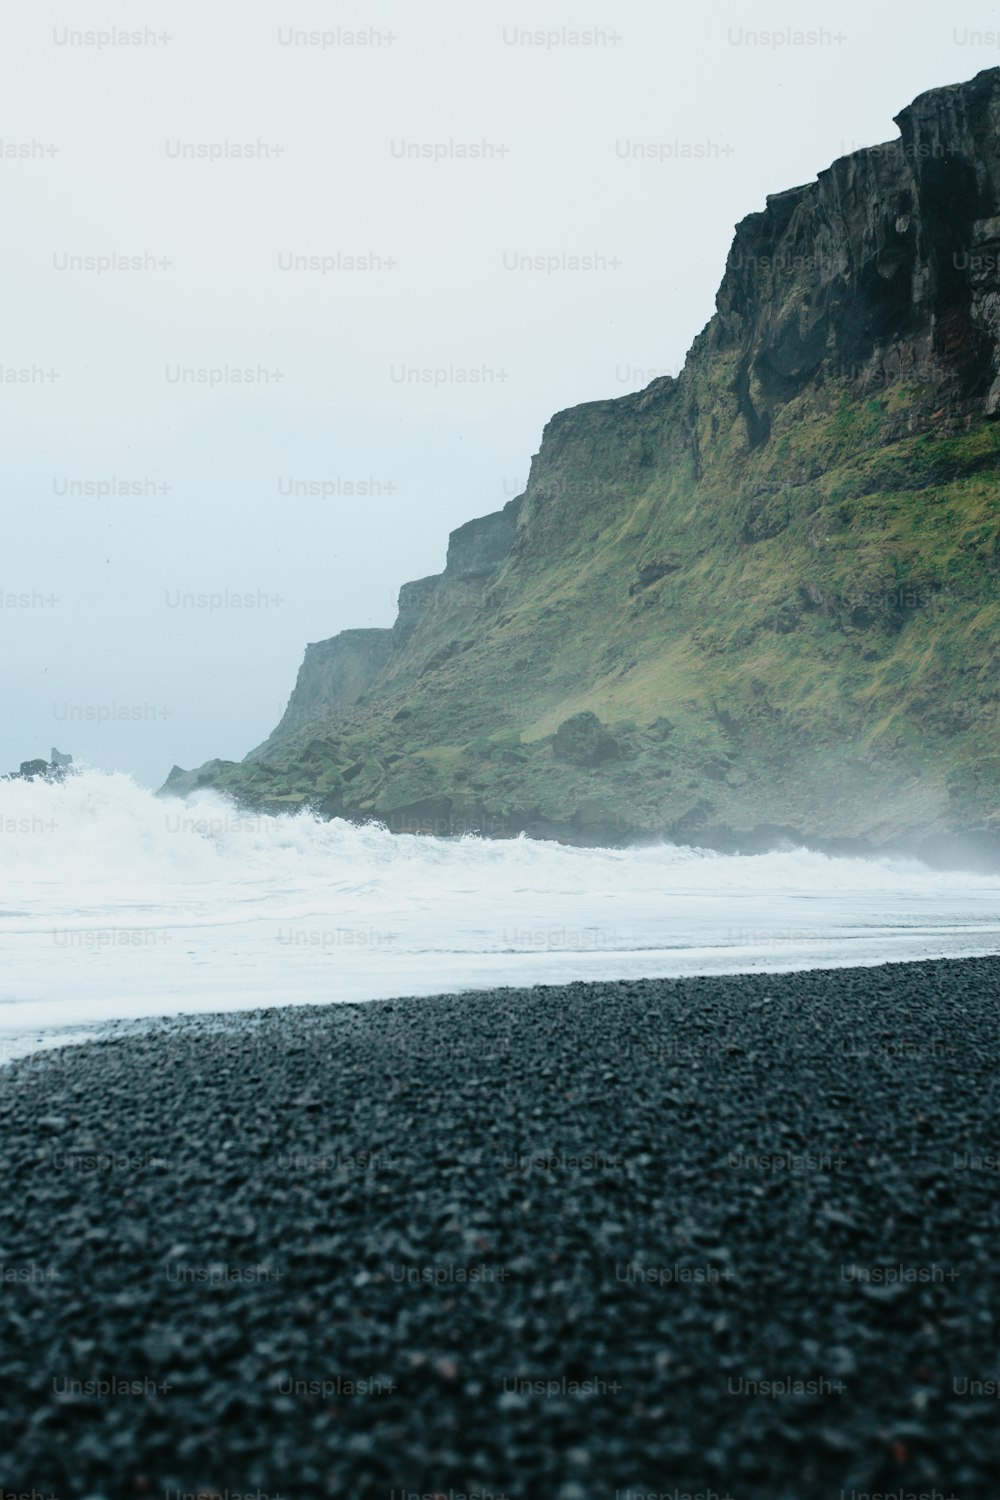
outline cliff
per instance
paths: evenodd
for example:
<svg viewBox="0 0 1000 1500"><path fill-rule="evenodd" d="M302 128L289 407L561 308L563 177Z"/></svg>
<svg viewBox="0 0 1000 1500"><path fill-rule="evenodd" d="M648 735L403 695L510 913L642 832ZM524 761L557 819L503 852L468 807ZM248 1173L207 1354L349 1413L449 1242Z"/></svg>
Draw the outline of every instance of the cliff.
<svg viewBox="0 0 1000 1500"><path fill-rule="evenodd" d="M309 648L282 724L247 760L173 773L165 791L214 784L257 806L314 805L328 815L380 818L396 829L518 831L594 840L662 836L747 847L782 834L828 843L939 845L957 837L992 842L1000 830L1000 758L996 750L1000 545L1000 68L960 85L928 92L898 116L899 139L842 157L812 183L775 196L738 226L712 319L695 342L679 379L659 379L642 392L561 412L547 424L523 497L452 534L444 573L403 587L391 631L351 631Z"/></svg>

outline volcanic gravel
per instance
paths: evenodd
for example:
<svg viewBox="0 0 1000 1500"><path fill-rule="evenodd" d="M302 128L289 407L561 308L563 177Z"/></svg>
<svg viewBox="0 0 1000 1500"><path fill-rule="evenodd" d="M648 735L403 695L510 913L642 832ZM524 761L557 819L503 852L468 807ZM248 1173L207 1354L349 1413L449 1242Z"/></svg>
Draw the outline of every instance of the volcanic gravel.
<svg viewBox="0 0 1000 1500"><path fill-rule="evenodd" d="M60 1497L317 1497L508 1496L512 1500L635 1500L638 1496L858 1500L871 1494L993 1500L1000 1471L1000 1343L998 1313L1000 963L985 959L792 974L593 984L185 1019L31 1057L0 1071L0 1377L1 1491Z"/></svg>

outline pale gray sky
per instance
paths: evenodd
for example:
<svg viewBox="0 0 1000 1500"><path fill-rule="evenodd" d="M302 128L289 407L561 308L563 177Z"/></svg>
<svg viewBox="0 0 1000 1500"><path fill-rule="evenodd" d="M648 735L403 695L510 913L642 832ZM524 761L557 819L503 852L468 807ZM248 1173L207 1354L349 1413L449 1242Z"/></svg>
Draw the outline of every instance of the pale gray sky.
<svg viewBox="0 0 1000 1500"><path fill-rule="evenodd" d="M81 5L74 0L36 0L3 20L0 106L5 334L0 351L5 493L0 602L4 679L0 771L56 746L157 785L173 764L240 756L269 733L285 705L305 644L347 627L391 624L399 584L442 568L448 530L517 494L548 416L575 403L622 394L677 368L710 314L735 223L772 193L808 180L844 152L895 137L892 116L919 93L1000 64L1000 8L794 4L528 3L395 0ZM96 269L85 257L137 257L139 268ZM517 269L518 257L551 257L554 269ZM406 376L423 368L448 372L430 384ZM197 595L222 596L221 607L184 603ZM253 371L256 384L236 383L233 369Z"/></svg>

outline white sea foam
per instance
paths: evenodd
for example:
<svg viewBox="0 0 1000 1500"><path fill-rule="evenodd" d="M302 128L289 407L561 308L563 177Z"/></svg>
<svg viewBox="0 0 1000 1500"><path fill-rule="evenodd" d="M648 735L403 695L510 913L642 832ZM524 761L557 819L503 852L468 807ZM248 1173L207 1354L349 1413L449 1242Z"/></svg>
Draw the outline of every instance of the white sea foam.
<svg viewBox="0 0 1000 1500"><path fill-rule="evenodd" d="M157 798L124 775L87 771L59 783L0 781L0 1056L19 1051L57 1030L100 1021L293 1003L339 1001L576 980L794 969L994 952L1000 940L1000 877L932 870L914 860L832 858L800 848L744 858L667 845L626 850L582 849L522 838L506 841L396 836L379 827L320 821L309 815L245 815L225 798L206 792L185 802Z"/></svg>

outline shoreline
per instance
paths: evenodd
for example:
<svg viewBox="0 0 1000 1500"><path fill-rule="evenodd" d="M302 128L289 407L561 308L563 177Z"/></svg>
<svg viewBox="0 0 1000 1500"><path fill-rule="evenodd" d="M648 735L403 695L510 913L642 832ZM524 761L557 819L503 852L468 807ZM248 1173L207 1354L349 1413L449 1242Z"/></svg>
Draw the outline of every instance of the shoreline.
<svg viewBox="0 0 1000 1500"><path fill-rule="evenodd" d="M930 964L986 961L1000 957L1000 942L994 950L951 953L939 951L917 957L908 954L895 959L884 955L865 961L853 956L838 962L830 959L808 962L805 955L776 968L762 962L753 968L712 969L668 975L620 975L504 983L483 986L468 982L428 994L392 994L332 1001L323 1000L272 1003L219 1009L189 1010L66 1022L40 1027L0 1027L0 1075L15 1063L43 1053L155 1033L169 1034L174 1023L240 1025L271 1011L294 1012L375 1005L422 1004L473 997L527 994L543 1000L544 993L574 986L597 987L619 984L671 984L699 980L737 981L746 978L866 970ZM605 957L632 957L637 950L609 950ZM897 935L905 941L905 929ZM991 928L982 936L994 935Z"/></svg>
<svg viewBox="0 0 1000 1500"><path fill-rule="evenodd" d="M994 1251L1000 1224L1000 957L772 973L588 983L187 1016L12 1061L0 1071L0 1143L6 1192L0 1206L0 1322L7 1487L76 1500L191 1492L293 1497L433 1493L586 1500L623 1492L711 1492L743 1500L897 1490L985 1497L998 1457L994 1322L1000 1294Z"/></svg>

